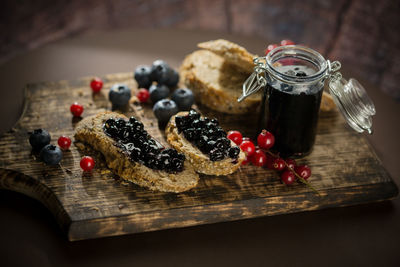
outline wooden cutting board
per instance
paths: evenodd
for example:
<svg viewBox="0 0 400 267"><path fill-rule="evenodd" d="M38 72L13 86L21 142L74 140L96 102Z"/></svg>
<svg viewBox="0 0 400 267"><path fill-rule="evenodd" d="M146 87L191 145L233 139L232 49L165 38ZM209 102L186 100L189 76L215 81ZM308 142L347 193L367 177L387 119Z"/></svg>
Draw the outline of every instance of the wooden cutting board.
<svg viewBox="0 0 400 267"><path fill-rule="evenodd" d="M31 151L28 132L38 128L47 129L52 136L52 143L56 144L59 135L73 136L74 128L79 119L73 118L69 111L70 105L76 101L84 105L85 109L83 117L95 114L100 111L111 110L111 105L107 99L108 89L115 83L125 83L136 90L136 85L130 73L108 75L104 77L104 88L100 94L92 94L89 84L91 77L73 81L47 82L27 85L24 112L15 127L0 138L0 187L23 193L37 199L49 208L67 234L69 240L77 240L189 226L319 209L378 201L393 198L398 194L398 189L371 148L365 137L349 129L337 111L320 115L317 138L314 150L309 157L298 160L299 164L308 164L312 169L313 174L309 181L320 192L319 196L300 183L289 186L282 184L277 173L273 171L249 165L243 166L233 175L218 177L201 175L199 186L183 194L154 192L121 180L107 169L101 155L76 143L71 146L70 151L65 152L60 166L48 166L39 161ZM201 108L200 109L206 116L218 118L225 130L236 129L248 136L255 136L256 115L237 116L225 115ZM145 124L145 128L157 139L165 144L164 136L153 115L150 104L141 106L132 104L125 113L127 116L135 115ZM90 155L96 158L96 167L90 174L83 173L79 166L82 155Z"/></svg>

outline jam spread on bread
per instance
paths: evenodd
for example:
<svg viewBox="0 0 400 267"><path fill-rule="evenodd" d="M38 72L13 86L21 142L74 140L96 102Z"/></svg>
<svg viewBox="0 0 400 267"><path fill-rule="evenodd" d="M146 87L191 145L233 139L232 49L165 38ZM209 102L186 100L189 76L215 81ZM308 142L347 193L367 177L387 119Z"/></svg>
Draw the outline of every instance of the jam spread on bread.
<svg viewBox="0 0 400 267"><path fill-rule="evenodd" d="M183 133L184 137L198 148L199 148L201 152L208 155L211 161L219 161L228 157L233 159L237 159L240 152L240 148L236 146L231 146L231 141L227 138L227 134L219 125L218 119L201 118L199 113L194 110L190 110L188 114L184 116L175 116L175 123L179 133Z"/></svg>
<svg viewBox="0 0 400 267"><path fill-rule="evenodd" d="M169 148L165 149L144 130L143 124L133 117L128 120L121 118L111 118L105 121L103 128L105 134L112 138L116 143L115 145L127 153L132 161L142 164L149 168L156 170L160 170L173 173L176 172L182 172L185 158L184 154L178 153L175 149Z"/></svg>

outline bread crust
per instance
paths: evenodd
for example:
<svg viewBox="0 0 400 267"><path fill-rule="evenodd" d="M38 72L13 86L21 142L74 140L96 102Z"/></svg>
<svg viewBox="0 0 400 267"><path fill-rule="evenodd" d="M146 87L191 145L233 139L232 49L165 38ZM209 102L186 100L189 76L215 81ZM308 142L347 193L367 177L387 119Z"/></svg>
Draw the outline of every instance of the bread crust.
<svg viewBox="0 0 400 267"><path fill-rule="evenodd" d="M198 50L186 56L180 68L180 72L181 78L185 86L191 89L194 93L197 102L213 110L224 113L231 114L246 114L252 112L256 112L261 100L261 92L250 96L240 103L237 100L242 92L242 86L245 81L252 72L245 72L233 65L227 63L224 58L214 53L207 50Z"/></svg>
<svg viewBox="0 0 400 267"><path fill-rule="evenodd" d="M195 146L184 137L182 133L178 133L178 130L175 123L175 116L184 116L188 114L188 112L179 112L177 115L172 116L166 128L166 132L167 142L178 151L185 154L186 157L194 167L195 171L203 174L210 175L226 175L230 174L234 172L240 167L242 162L245 158L245 153L241 150L238 157L236 160L230 158L226 158L222 160L218 161L211 161L207 155L203 153ZM231 141L232 147L237 145Z"/></svg>
<svg viewBox="0 0 400 267"><path fill-rule="evenodd" d="M243 47L235 43L222 39L218 39L200 43L198 45L199 48L208 50L224 58L225 61L249 73L253 72L254 66L253 59L257 56L250 53Z"/></svg>
<svg viewBox="0 0 400 267"><path fill-rule="evenodd" d="M106 120L110 118L122 118L127 119L124 115L113 112L103 112L96 115L85 118L77 124L75 132L75 139L86 143L103 154L105 158L107 166L114 171L117 175L126 180L134 183L140 186L153 190L167 192L181 192L189 190L197 185L199 178L198 174L194 170L193 166L185 159L184 170L175 174L151 169L137 162L131 161L125 153L121 149L114 145L115 141L104 133L103 129L103 125Z"/></svg>
<svg viewBox="0 0 400 267"><path fill-rule="evenodd" d="M322 97L321 101L320 110L323 112L328 112L334 110L335 110L336 106L332 97L329 93L325 92L324 91Z"/></svg>

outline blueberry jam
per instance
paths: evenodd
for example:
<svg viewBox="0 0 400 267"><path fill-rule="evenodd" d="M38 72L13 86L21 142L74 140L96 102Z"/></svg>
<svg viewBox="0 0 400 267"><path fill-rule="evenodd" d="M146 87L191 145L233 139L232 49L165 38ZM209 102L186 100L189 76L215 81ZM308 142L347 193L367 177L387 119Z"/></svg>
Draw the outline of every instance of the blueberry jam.
<svg viewBox="0 0 400 267"><path fill-rule="evenodd" d="M268 104L265 105L267 117L266 122L262 122L261 128L264 127L274 134L275 138L275 143L273 149L278 152L284 157L299 157L304 156L310 153L314 143L316 134L319 109L323 90L323 83L318 83L311 85L292 85L276 82L267 85L266 90L268 97ZM307 77L316 72L312 69L304 66L283 66L278 69L283 73L295 77Z"/></svg>
<svg viewBox="0 0 400 267"><path fill-rule="evenodd" d="M185 157L184 155L171 148L165 149L144 130L143 124L133 117L128 120L120 118L109 118L104 124L103 129L106 134L116 141L116 146L120 148L126 153L127 153L132 161L140 163L154 170L161 170L172 173L176 172L180 172L183 170Z"/></svg>
<svg viewBox="0 0 400 267"><path fill-rule="evenodd" d="M226 133L219 125L218 119L201 118L199 113L194 110L190 110L188 114L184 116L175 116L175 122L179 133L183 133L184 137L202 151L203 153L208 155L211 161L219 161L228 157L233 159L237 159L241 149L237 146L231 146L231 141L227 137Z"/></svg>

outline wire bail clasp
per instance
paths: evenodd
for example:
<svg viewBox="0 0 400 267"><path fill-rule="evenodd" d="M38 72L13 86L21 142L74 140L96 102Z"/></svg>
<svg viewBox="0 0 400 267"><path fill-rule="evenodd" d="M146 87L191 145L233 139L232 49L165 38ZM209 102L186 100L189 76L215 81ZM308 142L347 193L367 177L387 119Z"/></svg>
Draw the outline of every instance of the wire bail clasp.
<svg viewBox="0 0 400 267"><path fill-rule="evenodd" d="M242 94L238 99L237 101L240 102L252 94L256 93L256 92L267 85L267 80L263 75L263 74L267 75L266 74L267 69L265 63L260 60L265 60L265 57L256 57L252 60L256 66L254 67L254 71L246 80L243 84L242 89Z"/></svg>

